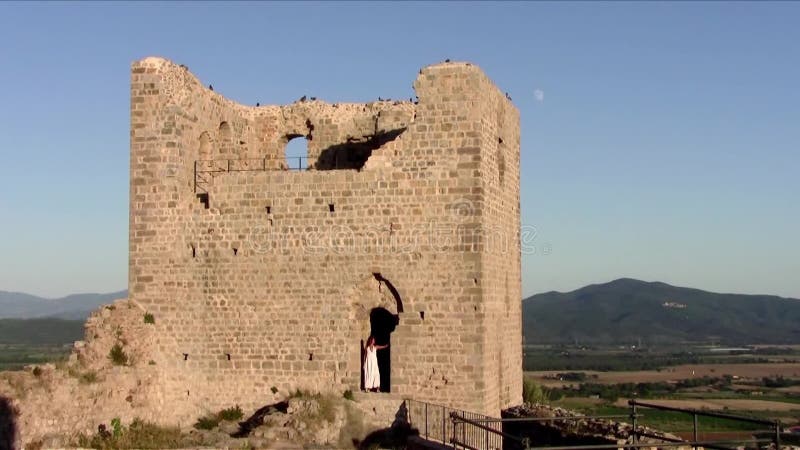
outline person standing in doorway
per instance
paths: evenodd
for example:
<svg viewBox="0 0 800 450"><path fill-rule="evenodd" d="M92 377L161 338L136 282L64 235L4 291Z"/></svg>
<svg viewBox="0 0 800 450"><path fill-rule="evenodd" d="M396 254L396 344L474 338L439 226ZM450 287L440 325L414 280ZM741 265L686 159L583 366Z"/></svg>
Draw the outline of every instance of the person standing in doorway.
<svg viewBox="0 0 800 450"><path fill-rule="evenodd" d="M364 354L363 368L364 374L364 383L365 389L369 392L378 392L380 389L380 377L377 356L377 350L388 348L388 345L376 345L374 336L370 336L367 341Z"/></svg>

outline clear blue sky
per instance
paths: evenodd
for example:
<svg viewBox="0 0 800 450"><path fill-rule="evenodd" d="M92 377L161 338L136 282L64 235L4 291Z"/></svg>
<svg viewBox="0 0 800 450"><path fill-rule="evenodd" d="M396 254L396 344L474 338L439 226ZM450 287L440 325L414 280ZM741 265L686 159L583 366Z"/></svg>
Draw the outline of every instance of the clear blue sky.
<svg viewBox="0 0 800 450"><path fill-rule="evenodd" d="M127 285L129 63L152 54L180 62L224 95L247 104L288 103L307 93L328 101L368 101L380 97L409 98L418 68L449 58L476 62L516 102L522 117L522 222L537 229L535 254L523 256L523 294L574 288L626 276L724 292L763 293L800 297L800 109L800 3L616 3L312 4L183 4L0 4L0 288L54 297L76 292L119 290Z"/></svg>

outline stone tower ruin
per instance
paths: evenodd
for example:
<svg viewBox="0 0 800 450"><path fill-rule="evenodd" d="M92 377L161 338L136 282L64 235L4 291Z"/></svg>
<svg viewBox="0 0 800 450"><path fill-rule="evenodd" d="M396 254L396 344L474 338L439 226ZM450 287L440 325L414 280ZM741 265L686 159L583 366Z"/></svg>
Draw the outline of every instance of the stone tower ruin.
<svg viewBox="0 0 800 450"><path fill-rule="evenodd" d="M132 64L131 86L130 233L129 296L154 316L156 330L152 364L158 373L159 400L164 410L198 407L217 409L239 403L243 407L261 407L274 390L357 391L361 385L362 346L370 334L390 347L379 354L383 389L395 395L495 415L503 408L522 403L519 171L519 112L478 67L468 63L442 63L423 68L413 84L418 101L377 101L363 104L329 103L307 97L285 106L246 106L229 100L201 84L186 68L160 58L147 58ZM307 140L307 158L287 159L284 150L291 139Z"/></svg>

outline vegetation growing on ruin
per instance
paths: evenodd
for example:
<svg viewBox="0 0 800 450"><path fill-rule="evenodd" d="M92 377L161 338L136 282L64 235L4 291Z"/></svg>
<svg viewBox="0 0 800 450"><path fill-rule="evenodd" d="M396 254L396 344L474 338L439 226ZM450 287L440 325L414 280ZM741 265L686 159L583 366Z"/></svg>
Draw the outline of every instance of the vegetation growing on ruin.
<svg viewBox="0 0 800 450"><path fill-rule="evenodd" d="M532 379L526 376L523 380L523 401L530 404L549 404L551 400L551 391L537 383Z"/></svg>
<svg viewBox="0 0 800 450"><path fill-rule="evenodd" d="M117 341L111 349L109 353L109 358L114 365L127 365L129 361L129 357L125 352L121 344Z"/></svg>
<svg viewBox="0 0 800 450"><path fill-rule="evenodd" d="M211 430L217 427L221 421L233 421L242 419L243 415L243 410L237 405L235 406L221 410L215 413L211 413L199 418L193 426L195 429L206 430Z"/></svg>
<svg viewBox="0 0 800 450"><path fill-rule="evenodd" d="M72 446L84 448L105 449L129 449L140 448L144 449L167 448L180 448L198 445L197 440L181 433L179 427L164 427L135 418L128 427L118 423L109 430L103 425L96 434L87 435L79 434L73 439Z"/></svg>
<svg viewBox="0 0 800 450"><path fill-rule="evenodd" d="M236 406L224 409L219 412L218 415L222 421L223 420L232 421L241 419L243 416L243 412L241 408L237 404Z"/></svg>

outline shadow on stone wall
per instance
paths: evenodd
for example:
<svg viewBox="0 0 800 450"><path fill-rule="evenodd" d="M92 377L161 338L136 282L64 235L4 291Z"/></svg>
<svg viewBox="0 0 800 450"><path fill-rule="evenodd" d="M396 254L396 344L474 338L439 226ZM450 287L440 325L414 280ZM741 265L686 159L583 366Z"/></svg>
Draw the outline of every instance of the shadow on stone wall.
<svg viewBox="0 0 800 450"><path fill-rule="evenodd" d="M277 403L265 406L257 410L250 417L239 423L239 430L230 435L235 438L241 438L249 436L250 432L256 428L264 424L264 418L268 415L279 412L284 414L288 412L289 401L282 401Z"/></svg>
<svg viewBox="0 0 800 450"><path fill-rule="evenodd" d="M18 414L11 402L9 398L0 396L0 450L13 450L15 447L15 443L17 436L17 425L16 423Z"/></svg>
<svg viewBox="0 0 800 450"><path fill-rule="evenodd" d="M369 434L361 441L353 440L354 447L363 450L376 448L405 448L409 437L414 436L419 436L419 431L411 427L408 423L408 411L405 402L402 403L395 415L395 419L390 427L374 431Z"/></svg>
<svg viewBox="0 0 800 450"><path fill-rule="evenodd" d="M395 139L406 130L406 127L369 136L364 141L351 141L339 144L333 145L322 150L314 166L318 170L343 170L350 169L361 170L371 155L373 150L377 149L389 142Z"/></svg>

